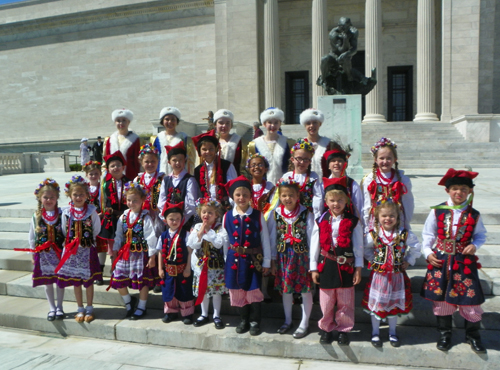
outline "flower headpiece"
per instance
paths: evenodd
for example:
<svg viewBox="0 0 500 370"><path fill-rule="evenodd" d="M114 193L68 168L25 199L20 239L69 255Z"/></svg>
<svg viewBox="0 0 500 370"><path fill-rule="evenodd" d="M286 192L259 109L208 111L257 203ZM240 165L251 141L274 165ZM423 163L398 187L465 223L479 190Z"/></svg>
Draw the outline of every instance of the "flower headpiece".
<svg viewBox="0 0 500 370"><path fill-rule="evenodd" d="M152 145L148 143L140 147L139 158L140 159L147 154L153 154L157 156L159 155L159 152L157 148Z"/></svg>
<svg viewBox="0 0 500 370"><path fill-rule="evenodd" d="M131 182L127 182L124 186L124 191L126 192L132 189L138 189L141 193L146 194L145 191L139 182L129 181Z"/></svg>
<svg viewBox="0 0 500 370"><path fill-rule="evenodd" d="M305 139L300 139L295 143L291 149L291 154L293 154L295 150L303 149L311 153L313 156L315 151L313 146L306 137Z"/></svg>
<svg viewBox="0 0 500 370"><path fill-rule="evenodd" d="M59 184L53 179L49 178L47 178L41 182L37 187L34 192L35 195L37 196L42 188L45 186L50 186L54 188L58 193L60 190Z"/></svg>
<svg viewBox="0 0 500 370"><path fill-rule="evenodd" d="M277 187L282 186L296 186L299 188L300 188L300 184L299 183L295 181L291 178L285 179L287 178L281 178L277 183L276 185Z"/></svg>
<svg viewBox="0 0 500 370"><path fill-rule="evenodd" d="M86 162L82 168L84 172L85 171L86 172L91 170L91 167L95 166L98 170L99 169L102 167L102 163L98 161L88 161L87 164Z"/></svg>
<svg viewBox="0 0 500 370"><path fill-rule="evenodd" d="M266 168L269 168L269 163L267 159L263 156L257 153L254 154L250 156L249 157L246 164L246 168L249 169L249 166L252 159L259 158L263 159L264 163L265 161Z"/></svg>
<svg viewBox="0 0 500 370"><path fill-rule="evenodd" d="M221 207L221 203L216 200L213 200L209 198L200 198L195 201L195 204L198 209L199 208L203 206L207 206L214 207L218 209L222 208Z"/></svg>
<svg viewBox="0 0 500 370"><path fill-rule="evenodd" d="M381 139L372 146L370 150L371 150L372 155L374 158L376 154L381 147L389 146L394 148L395 150L397 147L396 143L389 138L382 137Z"/></svg>
<svg viewBox="0 0 500 370"><path fill-rule="evenodd" d="M86 181L85 180L82 176L76 175L77 176L72 176L72 177L65 185L65 194L69 196L69 190L71 185L76 185L74 184L83 185L87 185Z"/></svg>

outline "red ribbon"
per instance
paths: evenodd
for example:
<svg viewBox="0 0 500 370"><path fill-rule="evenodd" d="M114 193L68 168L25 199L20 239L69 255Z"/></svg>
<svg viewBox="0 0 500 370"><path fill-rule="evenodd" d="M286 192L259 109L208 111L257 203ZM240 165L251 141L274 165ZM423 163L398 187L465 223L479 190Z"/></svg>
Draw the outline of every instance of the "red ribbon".
<svg viewBox="0 0 500 370"><path fill-rule="evenodd" d="M207 264L208 256L207 258L206 256L202 258L203 262L203 265L198 284L199 286L198 292L198 296L196 300L195 305L197 305L201 304L204 298L207 289L208 279L208 262Z"/></svg>
<svg viewBox="0 0 500 370"><path fill-rule="evenodd" d="M75 238L71 243L66 244L64 252L60 261L55 270L55 273L58 273L59 271L71 255L76 255L80 242L79 238Z"/></svg>
<svg viewBox="0 0 500 370"><path fill-rule="evenodd" d="M376 197L376 195L377 185L376 180L373 180L369 185L367 189L371 196L371 198L373 201Z"/></svg>
<svg viewBox="0 0 500 370"><path fill-rule="evenodd" d="M297 243L301 242L301 239L294 237L291 233L287 233L284 238L286 243L286 241L288 241Z"/></svg>
<svg viewBox="0 0 500 370"><path fill-rule="evenodd" d="M125 243L120 249L117 254L117 256L112 265L112 270L114 273L114 270L118 261L122 259L127 261L129 260L131 243ZM110 291L109 290L113 281L113 272L111 277L109 285L106 289L106 291Z"/></svg>
<svg viewBox="0 0 500 370"><path fill-rule="evenodd" d="M399 205L402 195L406 194L407 192L406 186L401 182L400 181L396 181L392 186L393 198L394 203L398 203Z"/></svg>

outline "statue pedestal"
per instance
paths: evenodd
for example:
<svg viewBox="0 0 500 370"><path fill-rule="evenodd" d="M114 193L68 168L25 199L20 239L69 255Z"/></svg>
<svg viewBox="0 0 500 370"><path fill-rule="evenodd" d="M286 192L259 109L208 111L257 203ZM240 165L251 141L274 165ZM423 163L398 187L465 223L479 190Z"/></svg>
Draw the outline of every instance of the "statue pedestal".
<svg viewBox="0 0 500 370"><path fill-rule="evenodd" d="M351 155L347 169L347 175L359 181L363 175L363 169L361 165L362 147L362 129L361 125L362 117L362 102L361 95L328 95L328 96L318 96L318 109L322 111L325 116L325 120L319 130L319 134L327 137L335 141L339 141L344 148L350 147L351 151Z"/></svg>

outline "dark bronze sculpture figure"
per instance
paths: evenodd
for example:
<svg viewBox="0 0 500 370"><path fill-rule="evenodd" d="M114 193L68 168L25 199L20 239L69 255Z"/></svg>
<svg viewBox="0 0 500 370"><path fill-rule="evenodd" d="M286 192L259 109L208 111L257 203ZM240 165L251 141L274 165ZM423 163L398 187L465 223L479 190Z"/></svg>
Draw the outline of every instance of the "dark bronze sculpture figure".
<svg viewBox="0 0 500 370"><path fill-rule="evenodd" d="M350 18L345 17L341 17L339 21L338 26L332 29L329 35L331 49L329 54L325 55L321 60L321 76L318 77L317 85L322 86L329 95L342 94L360 94L365 95L372 90L376 83L376 69L372 69L372 77L366 77L359 71L353 68L351 64L351 58L357 53L358 31L351 23Z"/></svg>

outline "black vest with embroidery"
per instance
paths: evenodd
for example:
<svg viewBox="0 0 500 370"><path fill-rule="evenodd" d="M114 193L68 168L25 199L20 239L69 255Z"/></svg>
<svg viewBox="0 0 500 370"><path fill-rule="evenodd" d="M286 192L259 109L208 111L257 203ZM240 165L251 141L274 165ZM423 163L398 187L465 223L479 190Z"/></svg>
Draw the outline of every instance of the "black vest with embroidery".
<svg viewBox="0 0 500 370"><path fill-rule="evenodd" d="M373 231L370 232L373 240L374 248L374 258L371 264L371 269L377 272L391 272L398 273L404 271L401 269L407 249L406 241L408 234L408 230L404 229L398 232L398 235L394 239L398 243L394 243L392 247L393 267L392 271L384 271L383 265L387 262L388 254L388 247L377 234Z"/></svg>
<svg viewBox="0 0 500 370"><path fill-rule="evenodd" d="M176 186L173 185L173 180L171 176L165 176L164 179L163 185L166 196L166 202L173 204L177 204L181 202L185 201L186 196L187 192L187 185L189 181L193 176L187 173L186 173Z"/></svg>
<svg viewBox="0 0 500 370"><path fill-rule="evenodd" d="M304 206L308 209L309 212L313 212L313 189L314 185L317 180L309 178L308 176L308 182L300 192L300 204Z"/></svg>
<svg viewBox="0 0 500 370"><path fill-rule="evenodd" d="M94 244L93 228L92 221L92 213L86 218L80 221L72 220L70 221L70 216L65 215L68 227L67 233L69 241L73 240L76 237L78 237L80 241L80 246L85 247L92 247ZM72 225L69 227L70 223Z"/></svg>
<svg viewBox="0 0 500 370"><path fill-rule="evenodd" d="M459 221L460 226L453 237L454 240L458 242L459 241L466 244L470 244L472 237L472 230L469 232L470 236L464 240L461 240L467 231L467 225L465 223L467 219L469 214L472 216L476 225L480 215L479 211L475 210L473 207L468 210L463 211ZM435 215L438 222L438 236L441 229L446 239L450 239L453 221L453 216L451 210L447 209L434 209ZM444 223L444 227L439 227L440 222ZM440 206L447 206L446 202L440 204ZM439 220L443 217L442 221Z"/></svg>
<svg viewBox="0 0 500 370"><path fill-rule="evenodd" d="M132 239L130 248L130 252L148 252L148 245L146 240L144 237L144 216L138 216L141 218L137 222L137 224L133 227L132 232ZM128 230L127 221L126 222L127 217L123 216L122 221L123 232L125 235Z"/></svg>
<svg viewBox="0 0 500 370"><path fill-rule="evenodd" d="M35 246L37 247L43 244L49 240L49 234L53 232L54 241L59 248L61 248L65 239L62 230L62 224L61 211L59 208L59 213L57 221L52 225L47 224L41 216L37 226L35 236ZM49 251L49 248L44 251ZM52 231L49 229L52 228Z"/></svg>
<svg viewBox="0 0 500 370"><path fill-rule="evenodd" d="M208 257L207 261L209 269L223 269L225 264L224 262L224 258L222 249L218 249L214 247L211 243L204 239L203 238L202 244L200 249L195 250L196 256L198 259L198 264L200 265L204 256ZM218 225L218 226L214 228L214 231L218 232L222 225Z"/></svg>
<svg viewBox="0 0 500 370"><path fill-rule="evenodd" d="M308 210L306 209L301 212L295 222L291 225L286 222L283 217L276 212L273 213L276 221L277 233L277 248L278 252L282 253L286 252L286 248L292 248L297 253L308 253L307 223ZM285 236L288 232L290 225L292 236L300 240L300 242L293 241L291 244L290 240L286 241Z"/></svg>

